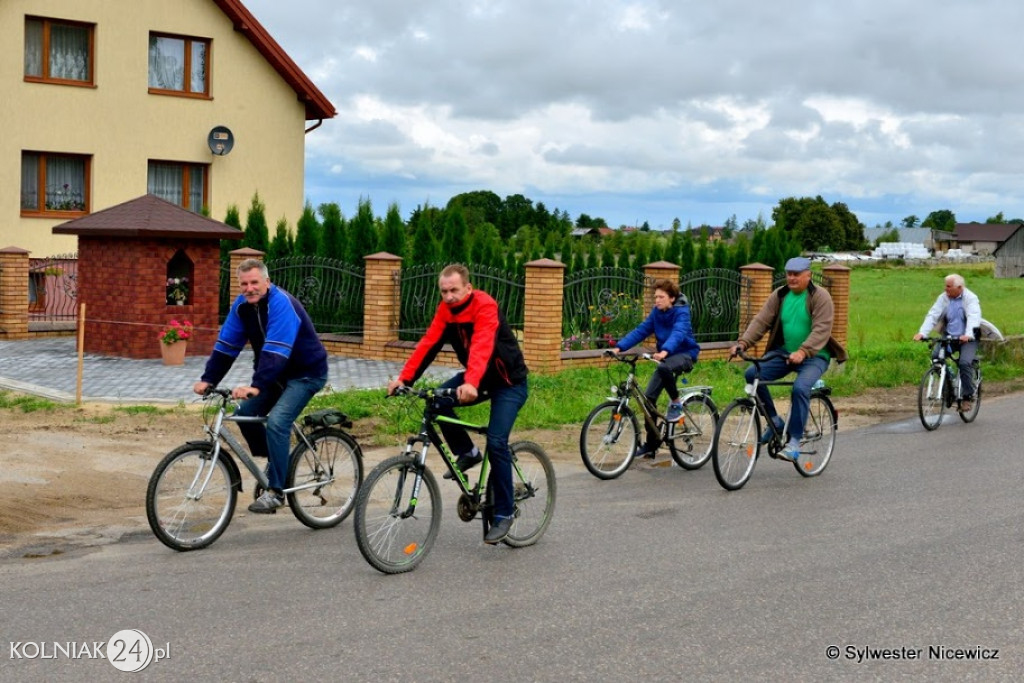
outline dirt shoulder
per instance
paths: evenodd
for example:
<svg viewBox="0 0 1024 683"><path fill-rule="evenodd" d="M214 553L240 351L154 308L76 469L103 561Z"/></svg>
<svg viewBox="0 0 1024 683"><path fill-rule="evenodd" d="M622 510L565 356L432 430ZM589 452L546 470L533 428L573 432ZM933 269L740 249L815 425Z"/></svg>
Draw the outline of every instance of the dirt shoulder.
<svg viewBox="0 0 1024 683"><path fill-rule="evenodd" d="M130 414L103 403L28 413L7 409L0 411L0 437L4 446L0 482L0 558L47 557L79 548L114 542L128 534L149 534L144 508L145 491L152 469L164 454L186 440L201 437L199 415L195 409L182 409L156 414ZM872 390L857 397L836 399L842 431L884 422L898 421L916 415L916 393L905 388ZM518 430L515 437L541 443L556 462L579 463L577 425L554 430ZM1019 382L985 383L986 398L1021 391ZM369 465L395 452L395 446L365 449ZM247 514L241 504L236 515Z"/></svg>

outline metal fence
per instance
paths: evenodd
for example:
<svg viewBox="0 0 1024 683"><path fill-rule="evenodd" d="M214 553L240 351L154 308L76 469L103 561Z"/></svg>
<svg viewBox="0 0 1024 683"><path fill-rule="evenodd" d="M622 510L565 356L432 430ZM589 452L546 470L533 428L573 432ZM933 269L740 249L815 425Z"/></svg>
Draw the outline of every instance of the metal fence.
<svg viewBox="0 0 1024 683"><path fill-rule="evenodd" d="M812 272L811 281L817 286L821 286L827 289L831 288L831 281L825 273L817 272ZM772 283L772 291L788 283L784 272L780 275L775 277Z"/></svg>
<svg viewBox="0 0 1024 683"><path fill-rule="evenodd" d="M580 350L612 347L619 339L637 326L645 318L644 291L652 282L642 272L631 268L601 267L581 270L565 278L562 319L563 350Z"/></svg>
<svg viewBox="0 0 1024 683"><path fill-rule="evenodd" d="M309 314L318 333L358 336L363 335L363 316L365 293L365 269L355 267L340 260L314 256L295 256L266 261L271 281L297 298ZM229 265L221 267L220 288L220 322L224 320L237 293L236 276Z"/></svg>
<svg viewBox="0 0 1024 683"><path fill-rule="evenodd" d="M690 272L681 278L679 284L681 292L688 300L691 310L691 321L696 340L700 343L734 341L740 333L739 326L741 319L749 319L751 280L737 271L711 268Z"/></svg>
<svg viewBox="0 0 1024 683"><path fill-rule="evenodd" d="M431 321L440 301L438 281L441 272L448 263L434 263L415 266L395 271L394 276L400 292L400 300L393 309L399 317L394 322L398 330L398 339L406 341L417 341L425 332ZM509 325L521 337L525 316L525 274L510 273L503 268L466 264L470 272L473 287L487 293L496 300Z"/></svg>
<svg viewBox="0 0 1024 683"><path fill-rule="evenodd" d="M77 322L78 304L78 263L77 254L72 253L42 258L29 258L29 323L50 322Z"/></svg>

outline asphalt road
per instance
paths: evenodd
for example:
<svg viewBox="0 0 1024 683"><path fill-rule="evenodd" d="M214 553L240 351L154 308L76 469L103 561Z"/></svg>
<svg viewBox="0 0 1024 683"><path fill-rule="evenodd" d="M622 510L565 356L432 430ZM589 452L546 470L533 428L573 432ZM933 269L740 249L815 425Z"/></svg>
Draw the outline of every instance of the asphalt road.
<svg viewBox="0 0 1024 683"><path fill-rule="evenodd" d="M745 489L728 494L717 485L710 466L696 472L665 468L633 469L617 481L601 482L573 463L559 466L557 515L543 540L526 550L483 546L478 523L464 524L454 515L454 486L442 481L445 515L438 543L416 571L400 576L383 576L361 559L349 520L336 530L311 532L286 513L269 518L238 515L223 537L203 552L173 553L144 532L119 543L53 560L16 559L0 564L3 597L0 681L125 680L107 660L64 655L54 647L106 642L123 629L140 629L165 656L135 675L141 680L281 681L286 680L423 681L444 680L595 681L618 680L1019 680L1024 669L1021 422L1024 395L986 401L975 425L963 425L955 417L932 434L914 421L840 432L836 455L823 476L805 481L788 464L763 459Z"/></svg>

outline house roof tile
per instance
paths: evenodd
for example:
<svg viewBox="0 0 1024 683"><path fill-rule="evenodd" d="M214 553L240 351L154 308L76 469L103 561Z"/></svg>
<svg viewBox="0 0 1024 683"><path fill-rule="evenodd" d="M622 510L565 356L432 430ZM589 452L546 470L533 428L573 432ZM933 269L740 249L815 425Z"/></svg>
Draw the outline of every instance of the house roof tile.
<svg viewBox="0 0 1024 683"><path fill-rule="evenodd" d="M240 240L243 236L242 231L210 218L194 213L151 194L143 196L61 224L52 228L53 234L70 234L94 237L109 236L132 237L188 237L196 239L217 239Z"/></svg>
<svg viewBox="0 0 1024 683"><path fill-rule="evenodd" d="M1017 223L1003 224L961 223L957 223L954 230L955 240L962 242L1003 242L1019 227Z"/></svg>

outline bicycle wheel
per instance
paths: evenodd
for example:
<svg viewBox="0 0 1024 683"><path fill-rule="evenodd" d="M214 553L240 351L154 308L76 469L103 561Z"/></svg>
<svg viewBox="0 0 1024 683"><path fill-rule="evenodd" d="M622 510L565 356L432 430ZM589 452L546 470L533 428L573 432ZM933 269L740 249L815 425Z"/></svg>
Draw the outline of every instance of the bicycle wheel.
<svg viewBox="0 0 1024 683"><path fill-rule="evenodd" d="M683 417L677 422L668 424L666 441L672 458L680 467L690 470L698 469L706 464L711 455L718 418L718 411L712 399L705 394L701 393L685 398L683 405Z"/></svg>
<svg viewBox="0 0 1024 683"><path fill-rule="evenodd" d="M354 505L356 495L363 478L362 455L359 446L349 434L338 428L323 428L312 433L308 438L314 447L313 451L301 440L293 452L285 488L303 487L287 494L289 505L296 518L305 525L314 529L330 528L337 525L349 515Z"/></svg>
<svg viewBox="0 0 1024 683"><path fill-rule="evenodd" d="M583 462L590 473L601 479L607 480L617 478L628 468L638 447L639 439L639 423L635 415L629 407L616 400L608 400L595 407L584 421L580 437L580 451Z"/></svg>
<svg viewBox="0 0 1024 683"><path fill-rule="evenodd" d="M972 368L974 391L973 404L970 411L964 411L958 405L958 413L963 422L968 423L973 422L977 416L979 411L982 398L982 380L980 367L976 365Z"/></svg>
<svg viewBox="0 0 1024 683"><path fill-rule="evenodd" d="M556 482L554 468L544 449L536 443L525 441L519 441L509 445L513 455L513 475L515 506L515 519L508 535L502 541L511 547L524 547L534 544L543 535L551 521L555 507L556 495Z"/></svg>
<svg viewBox="0 0 1024 683"><path fill-rule="evenodd" d="M745 485L751 475L759 453L760 445L759 440L761 429L759 414L750 399L736 399L722 413L717 425L712 456L715 475L721 486L728 490L736 490Z"/></svg>
<svg viewBox="0 0 1024 683"><path fill-rule="evenodd" d="M415 568L431 549L438 533L442 512L440 494L436 480L427 468L422 469L422 485L414 504L411 499L416 478L416 464L414 458L403 454L383 461L372 470L359 490L356 500L354 522L357 545L364 558L375 568L384 573L393 574L407 572Z"/></svg>
<svg viewBox="0 0 1024 683"><path fill-rule="evenodd" d="M918 401L920 420L927 431L934 431L941 423L943 414L945 410L944 389L942 379L942 366L932 366L925 374L920 382Z"/></svg>
<svg viewBox="0 0 1024 683"><path fill-rule="evenodd" d="M837 429L837 415L833 405L827 396L819 395L812 395L809 402L808 417L803 437L800 443L800 456L793 464L801 475L812 478L823 471L829 462L834 449Z"/></svg>
<svg viewBox="0 0 1024 683"><path fill-rule="evenodd" d="M179 551L201 549L213 543L227 528L235 508L237 496L236 482L232 482L232 468L226 461L226 455L220 454L214 462L211 443L197 442L183 445L167 454L156 467L148 484L146 498L146 512L150 527L158 539L167 546Z"/></svg>

